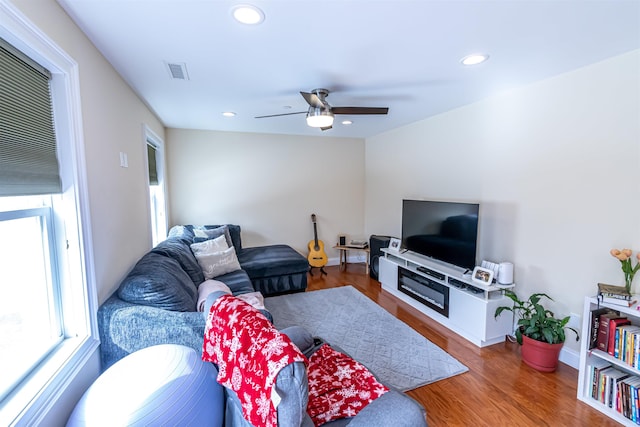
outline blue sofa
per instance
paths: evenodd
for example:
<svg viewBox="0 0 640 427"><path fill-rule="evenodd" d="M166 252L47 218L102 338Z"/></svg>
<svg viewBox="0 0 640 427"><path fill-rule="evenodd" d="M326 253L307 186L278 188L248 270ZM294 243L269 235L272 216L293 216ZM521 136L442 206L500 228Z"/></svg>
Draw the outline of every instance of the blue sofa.
<svg viewBox="0 0 640 427"><path fill-rule="evenodd" d="M259 291L265 296L305 291L307 284L308 263L306 258L287 245L276 245L242 248L240 225L229 225L223 226L216 225L198 226L188 225L172 227L167 239L159 244L141 258L121 283L117 291L100 306L98 314L102 367L103 371L133 351L159 344L182 344L201 353L206 316L196 310L198 287L206 278L190 247L192 243L197 242L196 231L209 231L225 228L234 247L241 268L214 278L226 284L235 295Z"/></svg>
<svg viewBox="0 0 640 427"><path fill-rule="evenodd" d="M199 356L202 352L206 314L221 292L212 292L207 295L202 312L196 311L198 287L205 279L204 273L189 245L198 240L197 231L217 230L219 226L187 226L172 227L168 238L142 257L125 278L118 289L98 310L102 365L105 370L135 351L162 344L176 344L192 348ZM226 225L230 240L235 249L241 268L214 278L226 284L234 295L240 295L258 290L267 296L306 290L308 266L307 259L286 245L276 245L242 249L239 225ZM363 409L357 416L333 421L325 425L333 427L379 426L410 427L426 426L425 411L419 403L397 390L391 390ZM314 426L306 411L308 394L306 370L300 362L289 365L280 372L275 386L282 400L278 408L279 425L309 427ZM243 418L240 403L234 392L225 388L220 404L224 409L224 426L229 427L249 427L249 423ZM320 342L300 327L291 327L284 331L308 358L317 348ZM262 311L269 319L272 314Z"/></svg>

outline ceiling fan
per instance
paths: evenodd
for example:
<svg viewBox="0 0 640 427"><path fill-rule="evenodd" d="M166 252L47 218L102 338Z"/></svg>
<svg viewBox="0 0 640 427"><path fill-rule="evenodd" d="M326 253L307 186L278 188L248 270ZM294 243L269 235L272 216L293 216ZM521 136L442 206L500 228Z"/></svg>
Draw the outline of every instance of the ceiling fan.
<svg viewBox="0 0 640 427"><path fill-rule="evenodd" d="M258 116L254 118L264 118L300 114L307 113L306 121L309 126L319 128L324 131L332 128L335 113L336 114L361 115L369 115L374 114L383 115L388 113L388 108L368 107L333 107L325 100L329 94L329 90L320 88L315 89L310 92L299 92L309 105L309 109L305 111L279 114Z"/></svg>

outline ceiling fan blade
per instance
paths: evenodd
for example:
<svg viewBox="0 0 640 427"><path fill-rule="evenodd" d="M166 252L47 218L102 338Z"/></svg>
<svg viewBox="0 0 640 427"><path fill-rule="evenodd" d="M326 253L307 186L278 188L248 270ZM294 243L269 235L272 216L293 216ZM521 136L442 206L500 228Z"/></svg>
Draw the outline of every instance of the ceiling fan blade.
<svg viewBox="0 0 640 427"><path fill-rule="evenodd" d="M301 112L296 112L288 113L276 114L270 115L256 116L253 118L266 118L273 117L284 116L300 114L307 113L307 111L303 111Z"/></svg>
<svg viewBox="0 0 640 427"><path fill-rule="evenodd" d="M388 114L388 107L381 108L373 107L332 107L331 110L334 114L342 114L359 115L376 114L381 115Z"/></svg>
<svg viewBox="0 0 640 427"><path fill-rule="evenodd" d="M326 107L325 103L319 98L317 94L313 93L301 92L300 93L308 104L313 107L317 108L321 108Z"/></svg>

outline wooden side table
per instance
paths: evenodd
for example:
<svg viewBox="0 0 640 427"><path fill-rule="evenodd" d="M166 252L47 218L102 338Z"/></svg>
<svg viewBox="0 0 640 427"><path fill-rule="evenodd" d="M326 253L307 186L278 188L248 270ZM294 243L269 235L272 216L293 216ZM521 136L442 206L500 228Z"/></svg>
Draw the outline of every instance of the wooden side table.
<svg viewBox="0 0 640 427"><path fill-rule="evenodd" d="M336 245L332 248L339 250L340 270L346 270L348 262L348 251L352 250L357 251L361 251L365 252L366 272L367 276L369 273L369 261L370 251L369 247L362 248L342 245Z"/></svg>

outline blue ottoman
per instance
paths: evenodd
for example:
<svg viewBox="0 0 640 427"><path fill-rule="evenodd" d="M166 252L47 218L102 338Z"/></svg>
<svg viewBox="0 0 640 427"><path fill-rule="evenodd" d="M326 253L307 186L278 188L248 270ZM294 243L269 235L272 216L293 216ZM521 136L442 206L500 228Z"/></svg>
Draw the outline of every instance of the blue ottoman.
<svg viewBox="0 0 640 427"><path fill-rule="evenodd" d="M255 290L262 293L265 297L305 291L307 286L307 274L309 270L308 260L288 245L281 244L256 247L244 248L238 254L238 258L243 270L245 270L250 278Z"/></svg>
<svg viewBox="0 0 640 427"><path fill-rule="evenodd" d="M216 382L217 371L212 364L203 362L199 354L189 347L171 344L164 344L146 348L133 353L120 360L104 372L85 393L74 409L66 426L147 426L151 425L182 426L222 426L224 417L224 388Z"/></svg>

